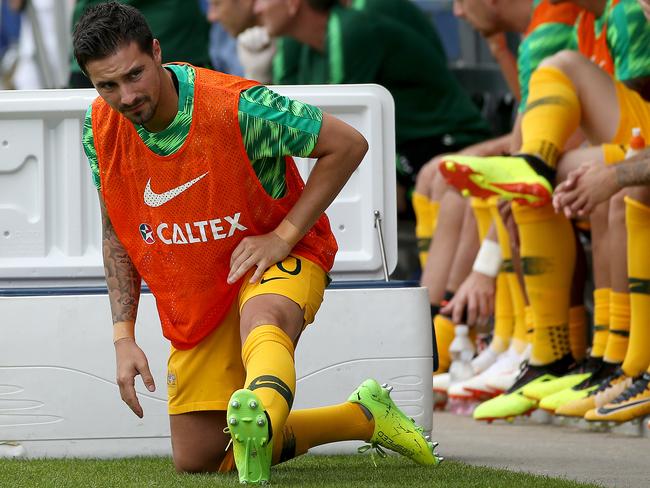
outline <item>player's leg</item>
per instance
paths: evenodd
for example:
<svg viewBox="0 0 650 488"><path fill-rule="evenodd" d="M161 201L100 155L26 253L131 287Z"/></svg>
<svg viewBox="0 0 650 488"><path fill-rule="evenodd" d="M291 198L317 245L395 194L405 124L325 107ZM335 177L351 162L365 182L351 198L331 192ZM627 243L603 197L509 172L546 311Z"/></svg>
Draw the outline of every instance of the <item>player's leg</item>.
<svg viewBox="0 0 650 488"><path fill-rule="evenodd" d="M169 412L174 465L179 472L203 472L228 471L228 461L225 449L231 437L222 431L226 426L225 413L230 395L242 385L245 373L241 360L241 355L238 304L235 303L220 326L193 348L188 350L179 350L172 347L168 361L167 374L168 408Z"/></svg>
<svg viewBox="0 0 650 488"><path fill-rule="evenodd" d="M419 255L421 269L425 268L431 241L436 229L440 202L432 198L434 182L437 176L437 166L439 162L439 158L434 158L431 162L427 163L418 173L412 199L412 203L416 220L416 226L415 230Z"/></svg>
<svg viewBox="0 0 650 488"><path fill-rule="evenodd" d="M550 200L551 185L560 155L571 135L580 127L591 141L595 143L615 140L622 130L619 123L622 119L619 98L620 88L611 77L585 58L574 52L563 51L546 59L531 76L529 101L522 119L522 145L519 152L522 156L503 158L488 158L446 157L440 168L447 179L458 188L479 196L495 194L524 203L545 204Z"/></svg>
<svg viewBox="0 0 650 488"><path fill-rule="evenodd" d="M648 370L650 363L650 329L648 319L650 315L650 269L647 252L650 241L650 187L635 187L628 189L625 200L626 212L628 267L631 317L629 342L622 369L627 376L635 378ZM596 404L596 409L587 412L584 416L586 420L625 422L648 415L650 411L646 400L650 398L650 377L647 373L639 378L622 393L603 405L604 401Z"/></svg>
<svg viewBox="0 0 650 488"><path fill-rule="evenodd" d="M630 326L630 296L628 290L627 267L627 241L626 237L624 192L622 192L611 198L608 220L608 248L609 274L611 286L611 291L609 299L609 310L610 322L606 345L603 354L603 369L595 378L598 382L590 381L587 387L587 397L581 393L576 399L559 405L555 411L557 415L576 417L582 417L590 410L596 407L597 401L608 401L614 398L627 387L631 384L631 380L620 367L625 358L628 347Z"/></svg>
<svg viewBox="0 0 650 488"><path fill-rule="evenodd" d="M294 357L294 346L305 324L311 322L315 313L321 302L327 281L326 273L318 266L303 257L290 255L283 261L266 270L260 282L251 284L246 281L239 295L242 362L246 371L244 388L233 393L228 405L227 420L233 441L233 450L241 481L250 482L268 481L272 459L272 446L276 439L276 432L281 434L293 403L296 380Z"/></svg>

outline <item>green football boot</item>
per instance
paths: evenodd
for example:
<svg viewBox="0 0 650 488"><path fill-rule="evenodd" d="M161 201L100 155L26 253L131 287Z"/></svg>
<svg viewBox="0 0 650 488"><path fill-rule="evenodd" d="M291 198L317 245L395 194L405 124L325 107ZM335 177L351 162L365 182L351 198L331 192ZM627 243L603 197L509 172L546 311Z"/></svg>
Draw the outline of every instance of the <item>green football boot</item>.
<svg viewBox="0 0 650 488"><path fill-rule="evenodd" d="M552 395L568 388L572 388L592 376L592 374L601 367L602 359L590 358L573 368L565 375L553 380L526 385L523 390L523 395L529 398L539 401L548 396Z"/></svg>
<svg viewBox="0 0 650 488"><path fill-rule="evenodd" d="M438 168L446 181L460 191L463 196L472 196L482 198L488 198L494 196L532 206L543 206L551 203L552 193L552 186L548 178L552 178L552 171L536 158L517 156L482 157L458 155L448 155L443 158ZM539 170L540 174L533 168L532 163Z"/></svg>
<svg viewBox="0 0 650 488"><path fill-rule="evenodd" d="M403 455L422 465L437 465L444 460L433 451L438 444L430 442L429 438L424 436L422 428L415 424L414 420L406 416L395 404L390 397L391 387L385 384L380 386L374 379L367 379L348 398L349 402L356 403L366 408L374 419L374 432L369 442L370 448L376 448L380 454L384 454L380 447L388 449ZM362 447L359 452L366 451Z"/></svg>
<svg viewBox="0 0 650 488"><path fill-rule="evenodd" d="M536 385L540 385L556 379L566 373L574 359L568 354L562 358L550 364L541 366L525 365L515 383L507 392L477 406L473 413L474 419L490 422L498 419L511 420L518 416L529 414L537 408L538 401L530 398L523 394L524 389Z"/></svg>
<svg viewBox="0 0 650 488"><path fill-rule="evenodd" d="M265 484L269 482L272 457L272 445L270 441L269 422L263 406L259 398L253 391L246 389L240 389L233 393L229 401L226 418L228 426L226 430L231 434L235 462L238 470L240 483L257 484Z"/></svg>

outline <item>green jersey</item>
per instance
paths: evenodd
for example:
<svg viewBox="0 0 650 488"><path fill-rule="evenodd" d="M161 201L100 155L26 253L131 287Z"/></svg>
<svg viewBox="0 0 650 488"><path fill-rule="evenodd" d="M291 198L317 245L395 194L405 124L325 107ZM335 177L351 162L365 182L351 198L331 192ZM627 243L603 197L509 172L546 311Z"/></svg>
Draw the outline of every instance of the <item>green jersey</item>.
<svg viewBox="0 0 650 488"><path fill-rule="evenodd" d="M322 52L305 45L300 46L298 71L296 81L300 84L338 84L377 83L388 89L395 100L396 114L396 137L398 146L409 141L428 138L444 138L457 145L468 145L489 137L489 130L476 107L447 68L447 61L433 45L414 31L390 19L371 13L336 7L330 11L324 48Z"/></svg>
<svg viewBox="0 0 650 488"><path fill-rule="evenodd" d="M564 49L577 49L573 44L574 23L581 10L577 6L568 4L550 5L547 0L533 0L533 12L528 29L519 46L517 61L519 82L521 97L518 111L523 113L526 107L529 90L530 77L544 59Z"/></svg>
<svg viewBox="0 0 650 488"><path fill-rule="evenodd" d="M241 93L239 103L238 118L245 148L260 182L270 196L274 198L281 198L285 192L285 156L307 157L313 150L316 145L322 121L322 111L316 107L282 96L262 86L255 86ZM166 65L178 79L179 95L178 111L172 123L163 131L155 133L147 131L143 126L134 125L140 137L150 150L159 155L165 156L172 155L182 147L189 133L193 115L194 99L195 69L187 65ZM92 106L87 111L83 129L82 143L89 162L94 183L97 188L102 188L92 128Z"/></svg>
<svg viewBox="0 0 650 488"><path fill-rule="evenodd" d="M441 56L446 56L442 42L432 22L420 8L410 0L353 0L348 7L356 10L372 12L389 18L413 30L431 42ZM296 84L298 58L301 44L292 38L279 38L276 48L276 55L273 61L273 83L278 84Z"/></svg>
<svg viewBox="0 0 650 488"><path fill-rule="evenodd" d="M197 0L118 0L122 3L130 5L140 10L147 21L155 38L161 40L163 62L187 62L197 66L210 67L210 59L208 50L209 42L209 24ZM74 9L72 23L73 29L77 23L84 11L89 7L106 2L106 0L77 0ZM71 68L72 72L80 72L79 66L73 58Z"/></svg>
<svg viewBox="0 0 650 488"><path fill-rule="evenodd" d="M611 56L614 62L614 77L621 81L626 81L650 76L650 63L648 59L648 49L650 45L650 22L646 19L640 6L636 0L608 0L605 12L596 22L596 36L607 26L607 42Z"/></svg>

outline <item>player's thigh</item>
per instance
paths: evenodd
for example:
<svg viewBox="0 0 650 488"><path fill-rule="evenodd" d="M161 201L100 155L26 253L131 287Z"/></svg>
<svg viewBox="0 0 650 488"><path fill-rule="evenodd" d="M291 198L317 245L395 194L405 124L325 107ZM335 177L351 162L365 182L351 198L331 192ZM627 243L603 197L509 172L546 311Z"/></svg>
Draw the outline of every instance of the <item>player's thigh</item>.
<svg viewBox="0 0 650 488"><path fill-rule="evenodd" d="M314 317L322 302L325 288L329 280L326 272L315 263L301 256L289 255L285 260L270 267L266 270L258 283L247 284L243 287L239 297L242 342L251 330L260 325L275 325L281 328L295 341L304 327L313 321Z"/></svg>
<svg viewBox="0 0 650 488"><path fill-rule="evenodd" d="M178 472L217 472L225 455L225 451L229 438L223 431L226 426L226 417L224 411L198 411L175 415L170 415L170 424L174 466Z"/></svg>
<svg viewBox="0 0 650 488"><path fill-rule="evenodd" d="M557 166L556 180L556 184L558 184L566 179L569 173L577 168L584 163L590 162L596 164L604 164L605 158L602 146L590 146L592 147L581 148L568 151L563 154Z"/></svg>
<svg viewBox="0 0 650 488"><path fill-rule="evenodd" d="M589 60L578 53L573 51L561 51L541 62L541 67L553 67L558 69L569 78L576 91L581 107L581 126L592 143L611 142L616 134L621 113L618 100L615 83L612 77Z"/></svg>

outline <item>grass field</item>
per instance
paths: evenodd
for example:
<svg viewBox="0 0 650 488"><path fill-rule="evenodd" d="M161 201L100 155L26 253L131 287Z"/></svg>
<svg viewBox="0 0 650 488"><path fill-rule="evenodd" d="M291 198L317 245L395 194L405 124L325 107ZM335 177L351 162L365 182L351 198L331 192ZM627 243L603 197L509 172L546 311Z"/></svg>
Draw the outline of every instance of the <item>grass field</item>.
<svg viewBox="0 0 650 488"><path fill-rule="evenodd" d="M369 455L360 456L305 456L277 467L272 472L272 482L273 486L292 487L385 487L390 486L409 487L488 487L573 488L598 486L559 479L510 472L503 470L471 466L456 462L446 461L437 468L426 468L420 467L403 458L391 456L386 459L377 459L377 468L373 464ZM15 488L55 488L81 487L85 488L106 487L193 487L239 486L236 475L180 475L175 473L170 458L141 458L118 460L0 460L0 486Z"/></svg>

